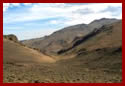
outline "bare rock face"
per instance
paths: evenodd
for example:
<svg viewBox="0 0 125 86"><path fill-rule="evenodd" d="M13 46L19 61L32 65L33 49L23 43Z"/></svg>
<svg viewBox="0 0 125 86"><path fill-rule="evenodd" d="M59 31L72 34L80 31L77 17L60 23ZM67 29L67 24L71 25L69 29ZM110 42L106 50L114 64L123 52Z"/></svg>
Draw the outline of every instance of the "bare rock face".
<svg viewBox="0 0 125 86"><path fill-rule="evenodd" d="M18 42L18 39L15 35L11 34L9 35L4 35L3 37L9 40L16 42Z"/></svg>

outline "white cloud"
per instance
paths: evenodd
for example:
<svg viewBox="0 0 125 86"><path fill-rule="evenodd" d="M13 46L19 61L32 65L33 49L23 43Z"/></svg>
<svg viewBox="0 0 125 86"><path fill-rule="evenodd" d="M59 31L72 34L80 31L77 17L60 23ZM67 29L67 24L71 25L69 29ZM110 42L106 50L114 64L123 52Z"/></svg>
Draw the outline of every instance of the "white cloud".
<svg viewBox="0 0 125 86"><path fill-rule="evenodd" d="M11 3L10 6L20 6L20 3Z"/></svg>
<svg viewBox="0 0 125 86"><path fill-rule="evenodd" d="M9 8L10 4L8 3L3 3L3 10L4 12Z"/></svg>
<svg viewBox="0 0 125 86"><path fill-rule="evenodd" d="M77 5L70 5L62 3L54 3L56 4L50 3L40 3L38 4L32 4L32 7L27 9L27 11L25 12L23 12L19 14L20 13L15 13L11 18L5 18L4 20L8 22L10 22L7 20L9 19L11 23L12 22L30 21L37 20L50 18L57 17L64 17L72 21L73 22L74 22L73 24L75 24L76 21L76 25L79 22L79 23L83 23L79 21L82 20L81 21L83 20L84 22L87 21L89 21L85 23L88 23L91 21L86 20L89 15L90 18L91 13L90 15L88 14L78 12L74 13L74 11L78 11L79 9L83 10L88 9L89 11L89 9L93 12L92 14L96 17L92 19L96 19L98 17L114 17L112 16L107 15L109 14L111 13L98 13L101 11L105 9L109 6L115 7L119 7L120 6L121 8L121 3L99 3L99 4L97 3L93 4ZM10 6L19 6L19 3L13 3L11 4L7 4ZM23 3L26 5L31 5L31 3ZM106 14L106 15L102 15L105 14ZM67 20L66 23L68 22ZM5 8L4 10L6 10ZM53 21L52 22L53 24Z"/></svg>
<svg viewBox="0 0 125 86"><path fill-rule="evenodd" d="M107 18L116 18L121 19L122 17L122 11L121 12L116 10L115 14L116 13L118 13L118 15L113 15L114 12L112 12L108 11L102 12L110 6L111 7L116 7L114 8L120 7L122 9L122 3L102 3L84 4L77 4L68 3L70 4L60 3L26 3L21 3L24 5L22 5L19 3L5 3L2 5L6 6L4 5L8 6L5 8L4 6L3 10L5 14L6 13L9 7L19 7L18 13L17 10L9 13L9 12L5 15L4 16L4 24L18 23L25 22L31 22L33 25L32 21L39 20L41 20L48 19L47 24L63 24L65 28L65 26L74 25L76 24L87 23L87 24L96 19L99 19L104 17ZM34 37L38 37L52 33L56 29L52 30L50 29L48 30L42 30L34 32L30 31L28 33L30 34L26 34L26 38L30 38L34 36ZM56 19L57 17L61 19ZM23 6L25 7L20 7ZM51 19L53 20L48 20ZM25 31L24 33L26 33ZM35 33L37 34L34 34Z"/></svg>
<svg viewBox="0 0 125 86"><path fill-rule="evenodd" d="M24 3L25 6L29 6L33 4L31 3Z"/></svg>
<svg viewBox="0 0 125 86"><path fill-rule="evenodd" d="M3 12L8 11L6 10L10 7L15 7L20 6L20 3L3 3Z"/></svg>
<svg viewBox="0 0 125 86"><path fill-rule="evenodd" d="M58 21L57 20L53 20L48 23L54 24L58 24Z"/></svg>
<svg viewBox="0 0 125 86"><path fill-rule="evenodd" d="M11 32L14 34L18 36L19 40L31 39L32 38L37 38L49 35L56 31L58 29L43 29L43 28L39 30L35 30L31 31L29 30L28 32L28 30L24 32L20 31L21 32L18 31L17 33L13 32L15 33Z"/></svg>

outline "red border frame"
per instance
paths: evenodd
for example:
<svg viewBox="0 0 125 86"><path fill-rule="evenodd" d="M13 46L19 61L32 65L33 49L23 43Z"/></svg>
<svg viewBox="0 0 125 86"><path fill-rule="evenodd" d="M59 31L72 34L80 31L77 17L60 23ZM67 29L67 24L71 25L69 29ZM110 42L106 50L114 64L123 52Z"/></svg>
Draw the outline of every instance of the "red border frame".
<svg viewBox="0 0 125 86"><path fill-rule="evenodd" d="M85 1L81 0L0 0L0 86L23 86L21 85L30 86L81 86L85 85L86 86L86 85L91 86L112 86L110 85L115 86L125 86L125 71L124 73L125 65L125 58L123 58L125 56L124 52L125 54L124 48L125 46L124 45L122 45L123 49L122 47L122 82L120 83L3 83L3 3L122 3L122 23L123 21L122 28L122 44L123 44L124 44L123 35L124 37L124 32L125 32L123 28L125 28L125 17L124 19L125 11L125 1L123 0L107 0L109 1L105 0L83 0Z"/></svg>

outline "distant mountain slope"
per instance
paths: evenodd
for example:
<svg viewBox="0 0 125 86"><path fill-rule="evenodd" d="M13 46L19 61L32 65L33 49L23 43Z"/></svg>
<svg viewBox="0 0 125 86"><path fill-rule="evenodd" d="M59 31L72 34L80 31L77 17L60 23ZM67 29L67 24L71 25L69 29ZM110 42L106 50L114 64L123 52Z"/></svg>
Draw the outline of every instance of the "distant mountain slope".
<svg viewBox="0 0 125 86"><path fill-rule="evenodd" d="M55 62L55 60L50 57L36 51L25 46L23 46L20 44L13 41L11 41L5 38L3 38L3 62L6 63L36 63L41 62L42 63Z"/></svg>
<svg viewBox="0 0 125 86"><path fill-rule="evenodd" d="M21 40L20 42L27 45L29 47L33 46L31 47L34 48L32 47L38 44L39 46L40 42L41 41L46 37L47 37L46 35L45 37L37 38L35 38L27 40Z"/></svg>
<svg viewBox="0 0 125 86"><path fill-rule="evenodd" d="M110 19L102 18L104 19L96 20L94 21L87 25L88 24L81 24L68 27L64 28L61 30L57 31L50 35L41 40L37 40L37 39L31 42L31 39L29 43L28 40L22 42L26 45L34 48L36 48L40 50L40 51L45 53L48 54L58 54L56 53L68 46L71 46L71 44L74 40L75 39L80 37L85 36L91 32L96 28L100 28L101 26L113 23L119 21L116 19Z"/></svg>

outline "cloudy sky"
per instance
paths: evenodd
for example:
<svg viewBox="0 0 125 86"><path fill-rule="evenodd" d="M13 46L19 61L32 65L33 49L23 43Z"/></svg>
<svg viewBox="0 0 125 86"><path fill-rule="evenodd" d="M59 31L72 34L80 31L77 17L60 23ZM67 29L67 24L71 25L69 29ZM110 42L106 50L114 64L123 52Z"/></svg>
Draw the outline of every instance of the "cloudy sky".
<svg viewBox="0 0 125 86"><path fill-rule="evenodd" d="M55 31L71 25L79 24L83 23L87 24L96 19L105 18L114 18L121 19L122 17L122 4L120 3L32 3L4 3L3 6L3 24L4 22L3 29L3 33L6 34L15 34L21 40L35 38L40 37L51 34L52 33Z"/></svg>

